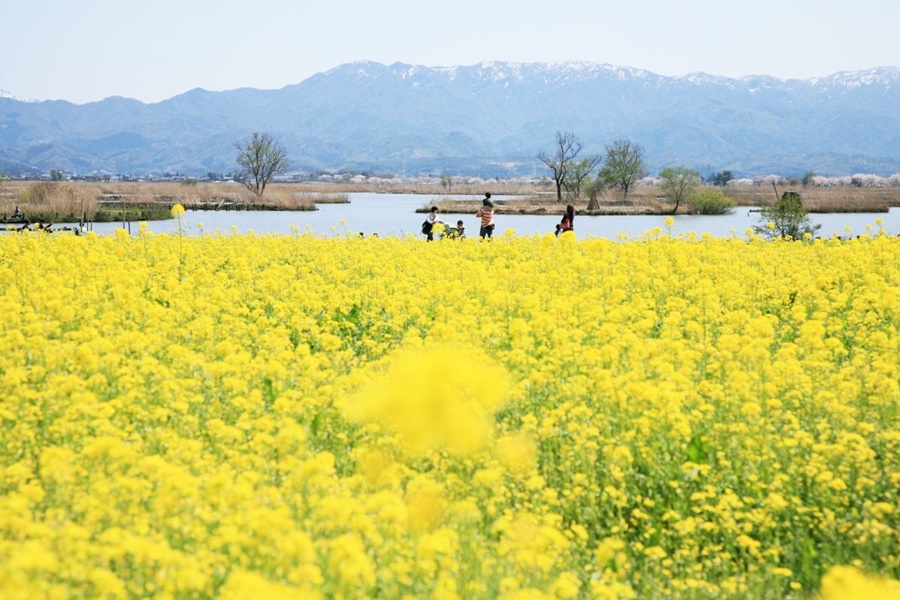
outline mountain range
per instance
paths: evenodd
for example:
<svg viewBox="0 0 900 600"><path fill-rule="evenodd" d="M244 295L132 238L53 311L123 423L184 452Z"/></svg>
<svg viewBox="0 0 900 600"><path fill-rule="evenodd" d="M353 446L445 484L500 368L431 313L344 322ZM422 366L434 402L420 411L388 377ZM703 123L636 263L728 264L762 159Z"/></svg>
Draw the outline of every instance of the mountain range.
<svg viewBox="0 0 900 600"><path fill-rule="evenodd" d="M688 166L705 174L726 169L739 177L760 174L801 175L808 171L831 176L865 173L885 175L900 172L900 68L883 67L800 80L758 76L731 78L698 73L672 78L633 68L586 62L540 63L486 62L471 66L429 67L399 63L354 62L345 64L277 90L241 89L213 92L198 88L155 104L119 97L80 105L64 101L30 101L0 92L0 170L13 175L40 174L56 169L72 173L148 174L169 172L195 176L236 170L236 144L256 132L269 132L283 145L296 172L358 171L403 175L444 174L492 177L543 175L546 169L536 158L537 152L553 152L556 131L576 133L586 153L604 153L605 144L624 138L642 145L651 174L667 166Z"/></svg>

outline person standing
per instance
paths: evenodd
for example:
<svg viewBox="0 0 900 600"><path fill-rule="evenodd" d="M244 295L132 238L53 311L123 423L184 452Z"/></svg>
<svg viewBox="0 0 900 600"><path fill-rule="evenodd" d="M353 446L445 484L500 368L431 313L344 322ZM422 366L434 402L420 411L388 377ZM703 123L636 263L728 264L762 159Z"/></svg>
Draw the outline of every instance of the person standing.
<svg viewBox="0 0 900 600"><path fill-rule="evenodd" d="M490 200L491 196L490 192L486 192L483 200L482 207L477 211L475 216L481 219L480 237L483 238L487 237L491 238L495 226L494 221L494 206L492 201Z"/></svg>
<svg viewBox="0 0 900 600"><path fill-rule="evenodd" d="M434 240L434 227L438 222L438 214L439 210L437 206L432 206L423 225L422 233L426 235L426 240L430 242Z"/></svg>

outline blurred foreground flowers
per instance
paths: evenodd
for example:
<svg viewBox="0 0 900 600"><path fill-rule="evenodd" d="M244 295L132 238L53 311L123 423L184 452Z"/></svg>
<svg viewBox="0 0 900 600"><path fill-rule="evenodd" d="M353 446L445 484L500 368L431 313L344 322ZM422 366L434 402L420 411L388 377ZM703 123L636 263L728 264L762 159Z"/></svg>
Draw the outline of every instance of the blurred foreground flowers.
<svg viewBox="0 0 900 600"><path fill-rule="evenodd" d="M484 356L472 355L462 348L438 347L409 350L394 359L390 372L365 386L346 408L351 418L365 422L384 423L411 452L420 454L445 448L451 454L466 456L485 448L492 437L495 411L506 398L509 385L507 373Z"/></svg>

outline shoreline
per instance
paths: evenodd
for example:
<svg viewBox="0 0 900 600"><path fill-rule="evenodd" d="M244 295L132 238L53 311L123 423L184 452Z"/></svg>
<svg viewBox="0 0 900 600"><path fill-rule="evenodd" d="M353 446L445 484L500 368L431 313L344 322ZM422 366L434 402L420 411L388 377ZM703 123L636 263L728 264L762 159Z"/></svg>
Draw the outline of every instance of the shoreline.
<svg viewBox="0 0 900 600"><path fill-rule="evenodd" d="M674 214L672 205L656 199L652 204L639 203L627 204L620 201L607 204L601 204L600 208L588 210L585 202L552 202L527 199L494 200L494 211L495 215L539 215L562 216L568 203L573 203L577 214L583 216L663 216L682 215L702 215L690 209L690 205L681 205ZM807 207L807 214L828 214L889 213L891 204L863 205L843 204L827 204ZM438 206L440 213L467 214L475 214L481 207L481 199L465 200L454 200L440 199L415 209L415 213L427 214L432 206ZM749 207L757 212L761 205L740 203L726 212Z"/></svg>
<svg viewBox="0 0 900 600"><path fill-rule="evenodd" d="M419 214L427 213L430 206L435 205L444 213L475 214L480 207L483 194L488 191L494 195L495 214L561 216L567 204L574 204L577 214L587 216L672 216L674 206L658 186L640 185L630 192L626 200L608 191L599 195L592 211L587 209L590 200L584 196L556 201L556 194L539 185L509 185L502 182L481 182L476 185L458 185L451 188L434 185L411 187L370 185L273 183L262 198L253 197L236 184L202 183L194 185L122 182L89 184L22 181L0 181L0 224L10 221L16 206L32 221L62 220L67 216L91 215L91 220L120 221L125 211L127 220L165 220L172 205L181 204L188 210L211 211L315 211L321 205L350 203L351 193L397 194L418 194L422 196L422 205L413 211ZM810 214L886 213L893 207L900 207L900 187L863 187L785 186L782 191L797 191L801 196L804 209ZM777 197L774 191L758 185L735 185L719 188L738 207L760 208L770 205ZM675 215L698 215L689 203L682 203Z"/></svg>
<svg viewBox="0 0 900 600"><path fill-rule="evenodd" d="M592 216L667 215L671 214L671 210L667 211L656 210L651 207L637 206L620 206L618 207L606 207L596 210L580 209L576 207L576 214L584 216ZM494 215L534 215L561 216L565 211L565 205L547 206L543 205L531 206L504 206L501 201L495 201L494 206ZM439 202L433 204L439 208L441 213L466 214L475 214L481 206L480 200L474 203L452 202L453 203ZM415 213L427 214L431 207L424 206L415 209ZM680 214L690 214L684 212Z"/></svg>

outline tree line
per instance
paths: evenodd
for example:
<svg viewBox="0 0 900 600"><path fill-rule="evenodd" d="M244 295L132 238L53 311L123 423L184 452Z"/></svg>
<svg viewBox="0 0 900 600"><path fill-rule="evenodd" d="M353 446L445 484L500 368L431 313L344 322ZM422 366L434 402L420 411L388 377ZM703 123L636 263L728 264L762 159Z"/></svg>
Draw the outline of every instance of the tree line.
<svg viewBox="0 0 900 600"><path fill-rule="evenodd" d="M590 195L593 203L599 193L607 189L619 190L625 200L638 181L648 175L644 159L645 150L641 145L626 139L619 139L605 146L605 158L597 154L582 156L583 144L574 133L557 131L553 153L540 152L536 157L550 169L556 189L557 201L562 202L564 196L578 198L585 189ZM234 143L237 153L236 161L240 167L239 180L259 198L263 195L266 187L275 175L286 172L289 167L286 149L269 133L253 133L251 138ZM673 215L687 198L696 202L697 189L701 181L700 173L687 168L665 168L660 174L663 190L674 204ZM723 184L732 177L728 171L718 176L723 179ZM592 174L599 169L597 177Z"/></svg>
<svg viewBox="0 0 900 600"><path fill-rule="evenodd" d="M574 133L557 131L553 153L539 152L536 157L550 169L556 189L557 201L562 203L564 195L577 198L584 189L592 196L588 209L595 205L598 194L607 189L618 189L626 200L628 194L640 180L648 175L644 159L644 147L627 139L619 139L605 146L605 156L593 154L579 158L583 149L583 144ZM249 139L234 144L238 154L235 160L241 168L241 182L258 198L262 196L267 185L275 175L285 172L289 168L286 149L268 133L253 133ZM686 202L690 202L699 214L722 214L734 207L734 202L717 189L706 187L701 189L702 177L697 171L684 167L667 167L659 173L660 187L673 205L672 215ZM807 219L798 194L789 192L763 214L766 225L755 228L759 234L795 238L816 232ZM722 171L709 181L716 186L723 186L733 179L731 171Z"/></svg>
<svg viewBox="0 0 900 600"><path fill-rule="evenodd" d="M618 139L605 146L605 155L593 154L582 156L583 144L574 133L557 131L552 152L539 152L536 157L549 169L556 188L557 201L562 202L564 197L578 198L584 190L590 195L589 209L595 208L597 194L609 189L618 190L626 201L628 194L648 173L644 159L645 150L641 145L627 139ZM673 206L673 215L686 202L690 201L698 212L706 214L717 214L729 210L734 204L718 190L699 189L703 179L698 171L684 167L670 167L662 170L659 174L661 188ZM708 181L716 186L723 186L733 178L730 171L721 171Z"/></svg>

